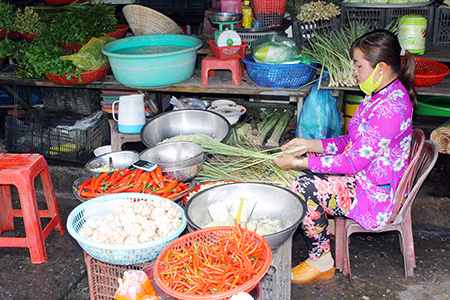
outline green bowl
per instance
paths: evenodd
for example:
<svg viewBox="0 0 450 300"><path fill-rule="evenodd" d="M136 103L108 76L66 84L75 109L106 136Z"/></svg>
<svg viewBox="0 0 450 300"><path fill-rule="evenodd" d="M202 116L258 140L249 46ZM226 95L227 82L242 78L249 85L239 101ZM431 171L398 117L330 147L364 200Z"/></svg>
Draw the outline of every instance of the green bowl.
<svg viewBox="0 0 450 300"><path fill-rule="evenodd" d="M197 55L197 51L202 45L202 41L195 37L185 35L169 34L163 34L159 35L146 35L134 36L117 40L107 44L101 49L104 55L108 56L112 71L117 81L124 85L135 88L146 88L168 86L188 79L193 75L195 67Z"/></svg>
<svg viewBox="0 0 450 300"><path fill-rule="evenodd" d="M418 115L437 116L450 117L450 97L438 96L428 96L426 97L419 97L419 109L415 113Z"/></svg>

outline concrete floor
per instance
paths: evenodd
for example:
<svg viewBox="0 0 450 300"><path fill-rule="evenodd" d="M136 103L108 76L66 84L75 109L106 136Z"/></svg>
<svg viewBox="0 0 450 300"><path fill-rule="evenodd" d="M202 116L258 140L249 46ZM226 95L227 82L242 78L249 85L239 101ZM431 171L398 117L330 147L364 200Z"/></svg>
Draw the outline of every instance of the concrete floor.
<svg viewBox="0 0 450 300"><path fill-rule="evenodd" d="M450 179L449 156L440 155L438 162L422 188L413 206L413 221L417 267L413 278L404 279L403 262L396 233L361 235L352 235L350 250L353 279L351 283L338 271L333 279L302 285L291 285L291 299L406 299L410 300L421 299L449 299L450 291L450 212L449 185ZM0 248L0 299L6 300L51 299L81 300L90 298L86 267L82 250L75 240L66 232L63 236L54 230L46 241L48 259L45 263L38 265L31 264L28 250L24 248ZM70 211L80 203L73 195L71 190L73 181L85 173L83 167L62 162L49 161L50 170L64 224ZM302 236L297 231L293 237L292 258L292 267L307 258L306 245ZM16 231L3 232L1 236L14 236L23 234L23 226L18 218ZM38 194L39 202L43 201L42 194Z"/></svg>

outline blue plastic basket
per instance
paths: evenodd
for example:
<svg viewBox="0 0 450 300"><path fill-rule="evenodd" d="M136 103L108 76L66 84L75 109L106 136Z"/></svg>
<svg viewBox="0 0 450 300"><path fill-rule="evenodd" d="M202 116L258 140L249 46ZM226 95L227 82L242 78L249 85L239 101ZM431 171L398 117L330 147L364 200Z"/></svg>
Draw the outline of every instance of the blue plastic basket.
<svg viewBox="0 0 450 300"><path fill-rule="evenodd" d="M295 64L267 64L257 63L253 61L252 54L248 54L241 60L245 63L248 75L255 83L262 87L281 88L298 88L309 82L316 72L316 64L312 63L309 65L303 63Z"/></svg>
<svg viewBox="0 0 450 300"><path fill-rule="evenodd" d="M167 199L158 196L139 193L121 193L119 194L102 196L78 205L69 215L67 222L67 229L69 233L79 244L85 252L96 259L107 263L119 265L128 265L148 262L155 259L164 248L179 237L181 233L185 230L187 223L184 211L179 205L172 201L171 202L174 207L181 212L181 223L178 229L171 233L167 236L158 240L144 243L128 245L119 245L96 242L83 237L78 234L83 225L86 221L85 217L86 211L90 206L97 205L110 201L123 201L124 205L128 201L156 201L163 200L167 201ZM105 211L104 218L109 212Z"/></svg>

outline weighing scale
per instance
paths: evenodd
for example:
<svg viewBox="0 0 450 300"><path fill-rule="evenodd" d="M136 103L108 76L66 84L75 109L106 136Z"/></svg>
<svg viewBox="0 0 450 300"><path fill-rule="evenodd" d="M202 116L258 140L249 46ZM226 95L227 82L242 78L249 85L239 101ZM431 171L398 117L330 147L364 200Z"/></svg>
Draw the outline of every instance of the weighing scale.
<svg viewBox="0 0 450 300"><path fill-rule="evenodd" d="M240 36L234 29L234 24L240 23L242 18L242 14L236 13L232 13L223 12L219 13L214 13L209 16L212 23L219 25L219 31L215 31L215 43L218 47L235 46L242 44L242 40ZM230 28L223 28L228 25Z"/></svg>

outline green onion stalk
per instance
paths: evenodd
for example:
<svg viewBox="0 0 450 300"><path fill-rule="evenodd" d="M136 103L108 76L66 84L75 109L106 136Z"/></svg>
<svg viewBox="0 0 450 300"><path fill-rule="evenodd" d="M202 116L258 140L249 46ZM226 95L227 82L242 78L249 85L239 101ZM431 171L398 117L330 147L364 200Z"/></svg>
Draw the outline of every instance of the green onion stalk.
<svg viewBox="0 0 450 300"><path fill-rule="evenodd" d="M233 156L219 155L211 155L205 162L196 178L201 182L226 180L246 182L256 182L273 184L282 187L289 188L294 179L303 174L303 171L293 170L283 170L274 164L272 160L268 160L251 158L245 158Z"/></svg>
<svg viewBox="0 0 450 300"><path fill-rule="evenodd" d="M286 128L295 112L295 108L293 105L289 105L279 120L274 129L266 144L266 146L275 146L275 147L279 146L279 142L282 135L282 134Z"/></svg>
<svg viewBox="0 0 450 300"><path fill-rule="evenodd" d="M195 142L201 145L205 153L209 154L200 171L196 178L201 182L227 180L268 183L288 188L294 179L304 173L296 170L282 170L272 162L282 153L291 153L299 151L304 147L296 147L292 149L281 151L281 147L275 148L268 150L262 150L257 146L248 142L243 140L235 146L223 143L204 134L195 134L193 135L182 135L172 138L164 140L163 142L181 141L190 141Z"/></svg>
<svg viewBox="0 0 450 300"><path fill-rule="evenodd" d="M357 85L356 77L353 73L354 67L353 61L350 55L349 50L354 40L368 32L374 29L373 24L359 21L351 21L347 27L343 27L338 30L334 30L327 34L314 33L315 40L311 39L308 40L311 46L311 50L303 46L303 53L311 58L312 61L320 64L322 68L321 77L325 68L328 70L328 84L330 87L341 86L347 86L351 87ZM397 30L397 24L391 22L385 29L389 30L395 33Z"/></svg>

